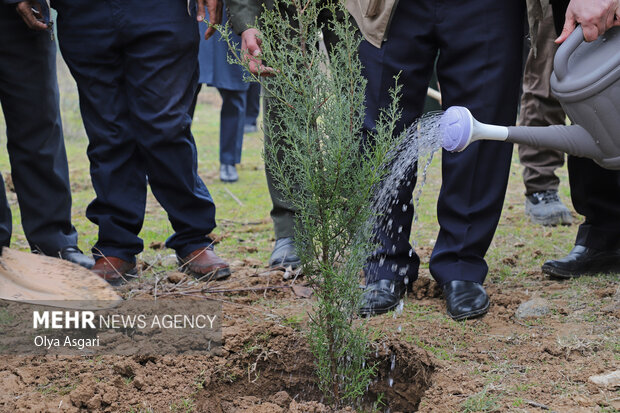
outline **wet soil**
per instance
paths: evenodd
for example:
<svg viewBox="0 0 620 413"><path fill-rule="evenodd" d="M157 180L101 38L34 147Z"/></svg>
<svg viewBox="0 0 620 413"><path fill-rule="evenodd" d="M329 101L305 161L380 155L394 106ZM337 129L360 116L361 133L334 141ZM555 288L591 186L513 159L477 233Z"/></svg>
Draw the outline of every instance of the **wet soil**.
<svg viewBox="0 0 620 413"><path fill-rule="evenodd" d="M445 316L439 288L425 269L414 285L414 292L406 298L402 315L393 313L369 319L369 325L378 332L371 361L378 363L378 375L370 387L366 408L381 394L384 404L380 411L401 412L504 411L611 412L620 410L619 389L599 387L588 380L590 376L616 370L620 367L618 340L620 311L617 275L601 277L591 289L579 292L597 305L592 309L571 297L573 290L534 271L530 275L536 286L536 291L518 283L488 282L487 287L492 302L489 314L480 319L457 323ZM223 302L223 346L219 354L200 356L41 356L0 356L0 411L51 412L55 411L134 412L333 412L322 401L313 372L313 359L303 336L312 299L302 277L283 279L284 271L268 271L258 262L247 259L235 262L233 277L228 280L209 285L190 283L181 273L170 273L160 279L157 291L160 296L208 288L219 290L204 295ZM552 313L542 319L520 320L514 317L516 308L534 295L551 297ZM129 299L144 298L154 294L154 282L150 280L125 286L120 293ZM428 251L421 249L422 259Z"/></svg>

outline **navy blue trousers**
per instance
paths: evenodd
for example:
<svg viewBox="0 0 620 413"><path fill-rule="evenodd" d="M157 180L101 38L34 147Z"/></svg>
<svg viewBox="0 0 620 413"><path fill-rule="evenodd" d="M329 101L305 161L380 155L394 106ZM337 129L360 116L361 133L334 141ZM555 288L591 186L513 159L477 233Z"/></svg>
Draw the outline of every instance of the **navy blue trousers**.
<svg viewBox="0 0 620 413"><path fill-rule="evenodd" d="M401 104L403 112L399 127L404 128L422 114L426 91L438 52L437 73L445 108L455 105L466 106L479 121L501 125L513 125L516 118L521 71L524 18L524 2L520 0L411 0L399 2L386 39L379 50L365 41L360 45L360 55L367 80L365 129L372 130L381 108L387 107L390 101L389 90L394 84L394 76L400 73L399 83L403 86ZM512 145L508 143L484 141L475 143L460 153L442 152L442 184L438 199L437 210L440 229L430 261L430 271L440 285L456 279L483 282L489 269L484 258L492 239L501 214L511 163ZM367 283L379 279L396 279L407 276L411 281L417 277L419 259L409 243L414 208L403 209L396 207L384 219L393 219L392 228L403 227L400 233L379 229L377 235L381 245L366 266ZM397 189L400 205L410 205L416 178L416 170L410 170L407 182Z"/></svg>
<svg viewBox="0 0 620 413"><path fill-rule="evenodd" d="M620 249L620 171L614 170L608 170L603 168L590 159L568 156L567 162L571 192L571 199L576 211L585 217L585 221L580 225L574 245L580 245L600 250L607 250ZM564 24L565 14L569 1L557 0L552 2L555 27L559 36Z"/></svg>
<svg viewBox="0 0 620 413"><path fill-rule="evenodd" d="M245 117L246 117L245 124L248 125L256 125L260 109L260 95L261 87L260 83L255 82L251 82L248 89L247 93L247 97Z"/></svg>
<svg viewBox="0 0 620 413"><path fill-rule="evenodd" d="M246 111L247 99L249 96L248 91L217 88L222 98L222 104L220 112L220 164L236 165L241 162L244 128L246 117ZM191 106L189 112L190 116L193 118L197 101L198 95L203 85L199 83Z"/></svg>
<svg viewBox="0 0 620 413"><path fill-rule="evenodd" d="M211 244L207 236L215 226L215 205L205 185L198 175L196 146L190 130L191 120L188 111L194 95L198 77L198 28L193 4L189 16L186 2L177 0L153 0L148 3L132 0L89 1L83 0L54 0L51 5L58 10L58 34L61 51L78 85L81 113L89 139L88 155L92 182L96 195L86 212L88 218L99 226L99 238L93 249L94 256L114 256L132 262L144 246L138 235L143 225L147 188L147 177L153 193L166 212L175 232L166 242L167 246L176 250L178 256L184 256L196 249Z"/></svg>
<svg viewBox="0 0 620 413"><path fill-rule="evenodd" d="M222 105L220 115L220 164L236 165L240 163L241 159L243 139L243 133L245 122L247 91L238 91L217 88L222 98Z"/></svg>
<svg viewBox="0 0 620 413"><path fill-rule="evenodd" d="M37 32L29 29L15 11L15 5L0 5L0 99L6 122L7 146L11 167L12 178L19 204L23 229L31 249L40 251L47 255L57 255L59 250L68 246L77 246L77 233L71 222L71 197L68 170L59 109L59 97L56 73L56 44L51 40L49 32ZM0 246L9 246L12 228L11 215L4 188L4 183L0 176Z"/></svg>

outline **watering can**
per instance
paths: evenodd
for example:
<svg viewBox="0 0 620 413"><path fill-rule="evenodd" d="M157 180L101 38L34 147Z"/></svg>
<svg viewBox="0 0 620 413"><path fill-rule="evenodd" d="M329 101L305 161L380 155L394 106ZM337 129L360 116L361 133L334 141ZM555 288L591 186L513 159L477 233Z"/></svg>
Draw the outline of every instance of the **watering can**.
<svg viewBox="0 0 620 413"><path fill-rule="evenodd" d="M620 27L612 28L594 42L584 42L581 26L579 26L557 50L554 61L554 71L551 77L551 90L558 99L573 125L557 125L542 127L507 127L485 124L477 121L466 108L457 106L451 107L441 116L440 127L443 148L450 151L461 151L474 141L483 139L509 142L528 145L533 147L554 149L579 157L584 157L592 159L604 168L620 170Z"/></svg>

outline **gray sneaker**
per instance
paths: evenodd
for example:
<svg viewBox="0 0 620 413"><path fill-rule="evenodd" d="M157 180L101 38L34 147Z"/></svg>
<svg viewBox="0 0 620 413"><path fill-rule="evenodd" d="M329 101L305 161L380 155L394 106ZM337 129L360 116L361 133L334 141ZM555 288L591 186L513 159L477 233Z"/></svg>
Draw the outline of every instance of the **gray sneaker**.
<svg viewBox="0 0 620 413"><path fill-rule="evenodd" d="M235 165L220 164L220 180L223 182L234 182L238 181L239 178Z"/></svg>
<svg viewBox="0 0 620 413"><path fill-rule="evenodd" d="M525 213L533 223L540 224L545 226L564 225L570 225L573 221L572 215L566 206L560 201L557 190L546 190L548 191L537 192L526 196L525 209Z"/></svg>

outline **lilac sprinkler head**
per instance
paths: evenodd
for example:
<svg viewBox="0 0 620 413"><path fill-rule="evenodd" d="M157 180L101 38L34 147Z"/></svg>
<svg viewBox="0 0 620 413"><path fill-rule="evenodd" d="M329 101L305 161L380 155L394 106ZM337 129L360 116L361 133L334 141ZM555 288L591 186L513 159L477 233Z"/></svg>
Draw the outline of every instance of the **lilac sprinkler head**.
<svg viewBox="0 0 620 413"><path fill-rule="evenodd" d="M469 110L464 107L458 106L452 106L445 111L440 120L440 130L442 138L442 147L451 152L463 150L468 144L472 134L473 124L473 118Z"/></svg>

